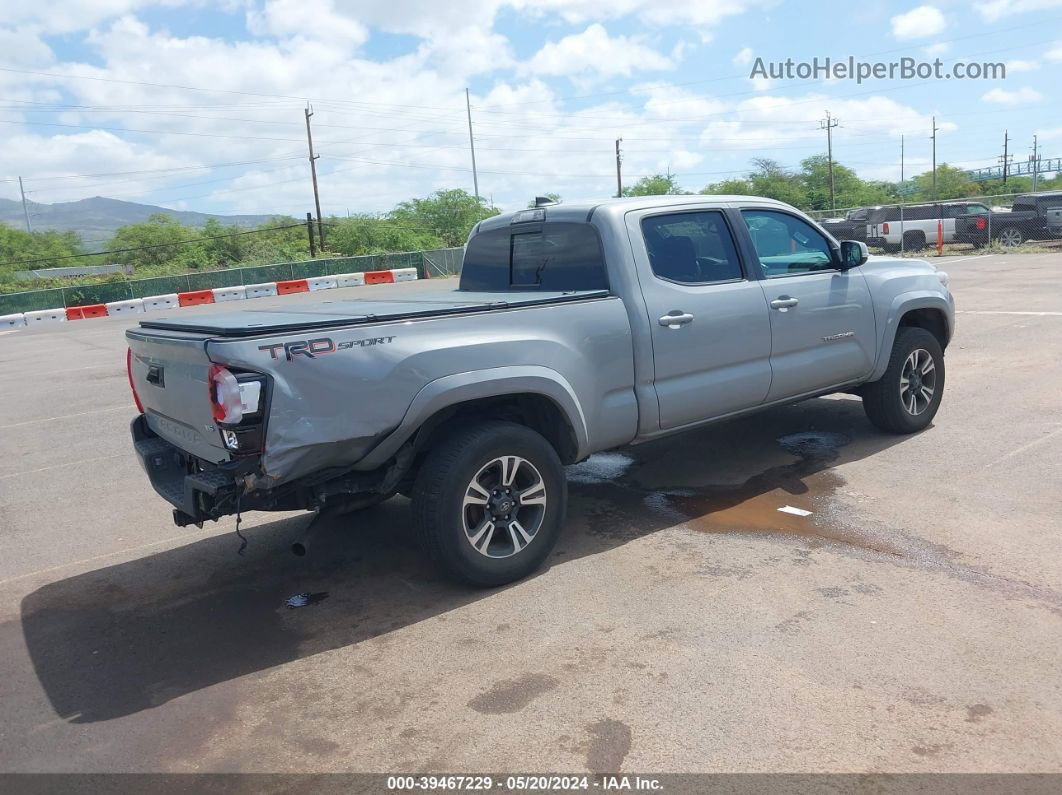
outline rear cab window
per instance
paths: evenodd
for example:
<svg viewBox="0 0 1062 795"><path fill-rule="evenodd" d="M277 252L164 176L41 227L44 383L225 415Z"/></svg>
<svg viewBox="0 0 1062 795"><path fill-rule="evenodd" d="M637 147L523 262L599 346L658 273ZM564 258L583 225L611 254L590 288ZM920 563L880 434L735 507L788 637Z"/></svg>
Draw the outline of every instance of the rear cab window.
<svg viewBox="0 0 1062 795"><path fill-rule="evenodd" d="M472 236L466 247L459 289L466 291L501 291L524 290L545 292L608 289L608 278L600 243L596 230L589 223L551 222L516 223L484 231Z"/></svg>

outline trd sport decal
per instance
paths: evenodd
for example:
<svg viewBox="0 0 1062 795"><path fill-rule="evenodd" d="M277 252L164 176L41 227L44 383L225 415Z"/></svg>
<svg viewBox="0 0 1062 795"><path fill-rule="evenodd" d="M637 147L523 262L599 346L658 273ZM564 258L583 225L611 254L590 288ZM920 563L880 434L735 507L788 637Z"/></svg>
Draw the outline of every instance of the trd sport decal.
<svg viewBox="0 0 1062 795"><path fill-rule="evenodd" d="M310 359L314 359L319 356L358 347L369 347L391 343L396 336L388 336L336 342L330 338L326 337L290 342L259 346L259 350L269 351L272 359L280 358L279 351L283 350L285 359L290 362L297 356L305 356Z"/></svg>

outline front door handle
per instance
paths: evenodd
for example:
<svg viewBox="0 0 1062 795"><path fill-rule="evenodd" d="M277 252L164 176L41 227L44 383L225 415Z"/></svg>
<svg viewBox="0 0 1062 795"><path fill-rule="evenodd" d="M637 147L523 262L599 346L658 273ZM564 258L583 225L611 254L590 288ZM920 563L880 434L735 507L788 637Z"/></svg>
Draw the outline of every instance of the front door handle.
<svg viewBox="0 0 1062 795"><path fill-rule="evenodd" d="M771 308L784 312L793 307L797 306L799 302L797 298L783 295L770 302Z"/></svg>
<svg viewBox="0 0 1062 795"><path fill-rule="evenodd" d="M693 322L694 318L692 314L675 311L675 312L659 318L660 325L673 329L676 329L682 326Z"/></svg>

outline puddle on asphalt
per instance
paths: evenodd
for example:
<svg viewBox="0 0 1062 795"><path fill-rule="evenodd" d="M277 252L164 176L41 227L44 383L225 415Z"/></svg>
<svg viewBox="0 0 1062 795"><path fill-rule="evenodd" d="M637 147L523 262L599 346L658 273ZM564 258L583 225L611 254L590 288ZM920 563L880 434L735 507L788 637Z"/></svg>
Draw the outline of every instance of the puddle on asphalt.
<svg viewBox="0 0 1062 795"><path fill-rule="evenodd" d="M691 530L708 533L758 533L798 537L821 543L840 543L883 554L904 555L905 547L879 533L853 529L832 521L826 509L828 500L845 481L829 467L839 458L841 449L851 441L849 437L836 433L811 431L784 435L776 443L797 460L772 467L738 484L722 485L709 484L692 489L645 490L635 487L625 479L621 486L626 492L638 491L643 509L671 524L680 523ZM635 471L636 459L620 454L594 455L582 464L569 469L569 479L579 484L602 485ZM597 511L595 523L600 525L629 516L630 506L623 501ZM778 511L785 506L811 511L811 515L803 516Z"/></svg>
<svg viewBox="0 0 1062 795"><path fill-rule="evenodd" d="M880 556L899 565L939 572L1015 599L1032 600L1062 616L1062 594L974 566L962 565L960 553L880 522L855 519L832 499L846 481L831 468L851 439L838 433L804 432L782 436L775 441L796 460L766 469L741 483L699 485L693 488L643 488L636 482L644 466L652 466L652 457L616 455L594 456L580 466L584 479L575 481L584 494L598 499L585 510L589 532L594 535L623 539L635 538L658 529L680 525L695 532L710 534L742 534L800 540L808 546L832 546L856 553ZM805 517L778 510L787 505L813 512Z"/></svg>

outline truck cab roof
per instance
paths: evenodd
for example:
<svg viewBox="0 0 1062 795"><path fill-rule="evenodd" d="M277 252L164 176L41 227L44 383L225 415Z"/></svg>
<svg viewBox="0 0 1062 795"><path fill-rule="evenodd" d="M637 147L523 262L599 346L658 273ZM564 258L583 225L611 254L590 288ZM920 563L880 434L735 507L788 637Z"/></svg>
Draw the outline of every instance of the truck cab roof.
<svg viewBox="0 0 1062 795"><path fill-rule="evenodd" d="M742 195L683 194L650 196L627 197L591 202L579 202L568 204L555 204L503 213L481 221L473 230L474 234L518 223L547 220L551 222L588 223L596 213L603 211L619 214L637 210L695 205L699 207L724 207L738 205L774 206L790 210L790 206L778 201L762 197Z"/></svg>

